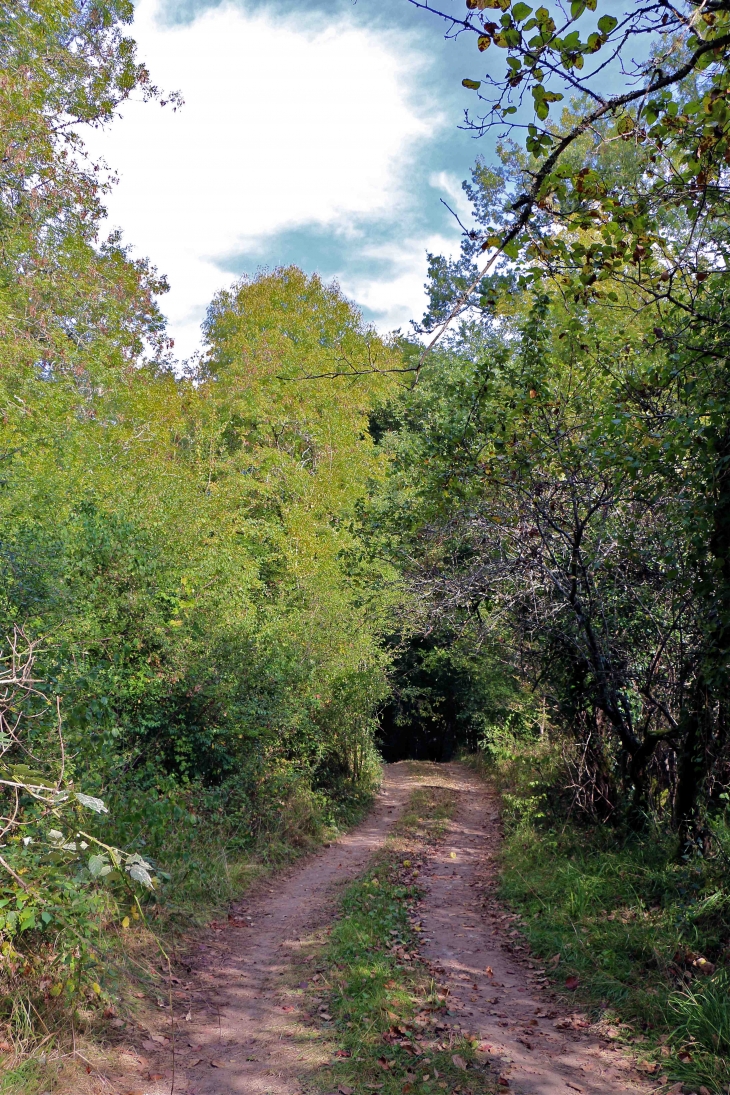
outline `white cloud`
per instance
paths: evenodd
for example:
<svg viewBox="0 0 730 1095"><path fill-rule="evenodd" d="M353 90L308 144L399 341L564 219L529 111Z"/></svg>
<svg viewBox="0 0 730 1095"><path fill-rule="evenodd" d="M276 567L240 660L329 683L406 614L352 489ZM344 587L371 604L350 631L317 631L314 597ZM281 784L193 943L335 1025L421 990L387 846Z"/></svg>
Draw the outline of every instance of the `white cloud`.
<svg viewBox="0 0 730 1095"><path fill-rule="evenodd" d="M404 170L417 142L432 136L444 123L432 102L415 107L409 95L425 59L385 32L370 32L342 20L325 30L265 12L250 14L232 6L215 7L188 25L171 26L156 22L157 0L140 0L133 31L155 83L167 90L180 89L186 104L177 114L152 104L128 104L122 117L108 131L86 135L92 155L102 155L121 180L108 201L110 225L119 226L137 254L146 254L170 280L173 291L162 301L180 357L189 355L199 343L199 323L213 292L233 279L221 266L227 256L260 246L262 239L288 227L317 223L343 229L351 220L390 214L405 202ZM422 242L415 265L404 260L398 296L419 314L425 265ZM393 313L393 308L373 286L367 292L380 311Z"/></svg>
<svg viewBox="0 0 730 1095"><path fill-rule="evenodd" d="M471 220L473 212L471 204L463 189L462 180L455 174L443 170L430 174L429 183L434 189L441 190L446 194L450 206L464 222Z"/></svg>
<svg viewBox="0 0 730 1095"><path fill-rule="evenodd" d="M392 273L387 277L376 278L348 275L346 271L339 279L343 290L348 296L376 314L378 327L383 331L390 331L401 328L405 334L413 332L409 321L422 319L427 303L424 287L427 273L426 251L437 254L448 253L454 249L454 240L437 234L368 248L366 254L377 259L385 259Z"/></svg>

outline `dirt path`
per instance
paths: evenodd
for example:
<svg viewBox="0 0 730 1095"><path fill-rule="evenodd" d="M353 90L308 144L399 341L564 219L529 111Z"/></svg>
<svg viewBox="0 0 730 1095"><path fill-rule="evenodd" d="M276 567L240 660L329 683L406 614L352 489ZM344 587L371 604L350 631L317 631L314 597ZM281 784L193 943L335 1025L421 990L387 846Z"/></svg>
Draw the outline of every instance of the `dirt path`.
<svg viewBox="0 0 730 1095"><path fill-rule="evenodd" d="M301 1083L326 1062L326 1051L286 981L312 949L312 937L329 923L343 885L363 871L371 855L380 848L415 787L430 783L450 787L458 796L458 807L445 838L431 854L420 877L426 895L419 910L425 930L420 952L450 989L450 1022L479 1035L506 1090L522 1095L618 1095L656 1090L633 1070L633 1062L561 1007L537 983L538 973L514 955L503 911L489 895L494 884L500 836L497 796L462 764L411 766L405 763L386 766L383 785L372 813L359 827L280 877L232 911L237 919L187 957L192 1001L188 1021L178 1023L174 1095L301 1095ZM149 1071L162 1071L162 1077L116 1088L125 1095L170 1095L171 1052L146 1041Z"/></svg>
<svg viewBox="0 0 730 1095"><path fill-rule="evenodd" d="M451 1014L466 1030L477 1033L487 1043L492 1064L509 1083L509 1090L524 1095L619 1095L626 1092L646 1092L656 1089L634 1073L633 1062L589 1029L581 1017L571 1018L564 1007L557 1008L537 982L538 975L511 953L510 925L504 926L504 910L488 897L496 877L495 857L501 842L497 795L463 765L449 765L450 784L458 791L458 807L446 836L420 877L426 893L421 913L426 938L420 953L439 971L440 979L450 986Z"/></svg>
<svg viewBox="0 0 730 1095"><path fill-rule="evenodd" d="M303 1071L300 1040L293 1044L293 1030L297 1017L277 983L307 938L333 914L341 887L362 872L371 854L381 846L417 784L406 762L387 766L375 806L366 820L335 843L306 860L232 911L249 926L235 926L216 934L209 944L199 944L197 955L187 957L191 980L197 985L188 1022L181 1022L176 1040L175 1095L299 1095L297 1073ZM169 1051L157 1053L149 1071L162 1070L165 1078L144 1084L138 1095L169 1095L171 1064ZM307 1055L308 1068L315 1062L311 1053ZM138 1090L129 1085L121 1091Z"/></svg>

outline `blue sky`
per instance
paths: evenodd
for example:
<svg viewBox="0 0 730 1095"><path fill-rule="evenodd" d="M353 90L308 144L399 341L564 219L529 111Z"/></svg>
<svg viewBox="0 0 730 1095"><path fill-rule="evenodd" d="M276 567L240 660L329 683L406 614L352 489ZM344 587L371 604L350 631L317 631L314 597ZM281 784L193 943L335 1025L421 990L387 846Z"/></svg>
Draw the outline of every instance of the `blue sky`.
<svg viewBox="0 0 730 1095"><path fill-rule="evenodd" d="M258 267L294 263L338 281L381 331L403 327L423 313L426 250L457 251L458 229L440 201L460 202L460 185L478 153L489 155L489 148L458 128L464 110L475 98L460 85L463 76L479 77L483 66L472 39L444 42L444 24L403 0L229 0L139 0L133 34L157 84L181 91L186 105L178 112L152 104L130 104L112 128L88 137L92 153L103 157L120 179L108 201L110 226L119 226L136 254L145 254L167 275L173 290L162 300L181 359L196 351L204 310L214 292ZM444 0L445 5L461 12L462 2Z"/></svg>

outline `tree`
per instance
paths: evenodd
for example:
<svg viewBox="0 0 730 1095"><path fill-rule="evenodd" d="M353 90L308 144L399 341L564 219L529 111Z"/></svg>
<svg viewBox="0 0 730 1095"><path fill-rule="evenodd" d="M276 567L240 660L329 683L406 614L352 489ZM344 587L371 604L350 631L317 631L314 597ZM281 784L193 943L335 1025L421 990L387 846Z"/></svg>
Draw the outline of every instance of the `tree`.
<svg viewBox="0 0 730 1095"><path fill-rule="evenodd" d="M479 200L460 263L431 262L438 282L428 323L437 340L455 316L511 312L500 295L500 279L532 298L530 324L519 327L526 354L547 309L547 327L592 356L597 367L589 382L605 393L579 426L580 446L569 445L571 472L562 463L574 425L567 427L557 467L549 459L550 444L540 451L538 477L522 478L533 525L539 498L566 492L571 476L585 503L595 497L594 528L611 512L630 528L638 557L655 561L636 570L627 558L621 581L628 599L617 614L597 599L604 639L589 658L590 680L579 677L579 691L602 690L601 675L615 676L617 697L637 670L621 652L628 604L640 602L661 618L656 647L671 666L673 696L660 704L645 678L640 706L613 702L607 691L598 704L631 760L635 788L643 782L636 765L653 752L657 734L674 743L677 770L675 805L678 823L688 839L700 829L699 813L725 769L725 703L730 662L730 592L725 569L730 550L727 498L728 413L726 280L728 115L725 104L730 78L727 4L631 7L618 18L579 1L565 15L560 7L531 8L504 0L469 0L466 18L450 18L452 32L476 34L481 53L492 45L506 52L505 75L465 81L486 105L485 113L465 123L479 132L526 130L524 152L506 144L501 171L478 168L470 192ZM556 398L564 371L550 351L548 373L532 365L523 382L535 393L531 420L580 408L581 400ZM626 731L644 710L647 739L631 744ZM591 527L586 512L572 521L573 542ZM558 122L551 119L551 106L570 94L574 98ZM638 40L646 42L645 61L628 61ZM612 356L597 345L612 325ZM580 628L588 651L594 642L584 621ZM486 270L478 271L474 260L490 251ZM624 82L613 96L604 91L611 80ZM512 483L503 485L503 499L515 495ZM500 8L499 23L492 22L491 8ZM671 657L668 649L680 634L681 641Z"/></svg>

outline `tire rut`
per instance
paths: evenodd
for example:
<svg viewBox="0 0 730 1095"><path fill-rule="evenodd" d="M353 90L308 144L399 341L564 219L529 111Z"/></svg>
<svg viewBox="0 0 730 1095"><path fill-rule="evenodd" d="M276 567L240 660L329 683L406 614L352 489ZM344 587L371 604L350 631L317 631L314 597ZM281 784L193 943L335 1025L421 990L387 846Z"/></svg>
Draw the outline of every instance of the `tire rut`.
<svg viewBox="0 0 730 1095"><path fill-rule="evenodd" d="M372 854L380 848L418 783L406 761L385 766L382 785L370 814L360 825L267 884L267 891L249 895L231 910L235 917L249 925L231 929L209 943L198 942L197 954L188 957L192 980L197 982L189 1022L177 1022L174 1093L180 1095L297 1095L302 1090L297 1075L308 1068L301 1065L302 1044L292 1044L294 1027L303 1019L276 986L311 935L332 917L342 888L364 870ZM144 1086L144 1095L171 1095L171 1059L159 1054L156 1066L165 1076ZM308 1055L309 1066L317 1063Z"/></svg>
<svg viewBox="0 0 730 1095"><path fill-rule="evenodd" d="M415 789L431 783L450 788L457 795L457 808L443 840L434 848L419 878L425 894L419 910L423 931L419 953L449 988L450 1024L477 1034L501 1083L500 1089L518 1095L646 1095L657 1088L637 1075L632 1061L576 1015L570 1015L537 981L537 975L509 951L501 921L504 911L493 896L501 837L498 795L467 767L456 763L415 767L403 762L385 766L382 788L368 817L354 830L270 882L231 911L246 924L198 946L196 955L188 957L194 988L190 1022L178 1021L174 1095L301 1095L302 1085L327 1061L323 1044L280 979L311 949L313 936L331 920L343 887L363 871L372 855L382 846ZM154 1056L165 1078L155 1080L133 1095L171 1095L171 1061L168 1053Z"/></svg>
<svg viewBox="0 0 730 1095"><path fill-rule="evenodd" d="M439 979L449 985L451 1019L483 1040L493 1066L505 1082L502 1087L519 1095L616 1095L657 1090L635 1075L633 1062L604 1041L579 1018L573 1018L536 983L538 977L506 949L500 917L505 912L491 896L497 875L496 859L501 839L498 795L464 765L450 764L450 785L458 791L458 807L446 834L420 877L426 894L420 911L425 935L421 956L439 971Z"/></svg>

